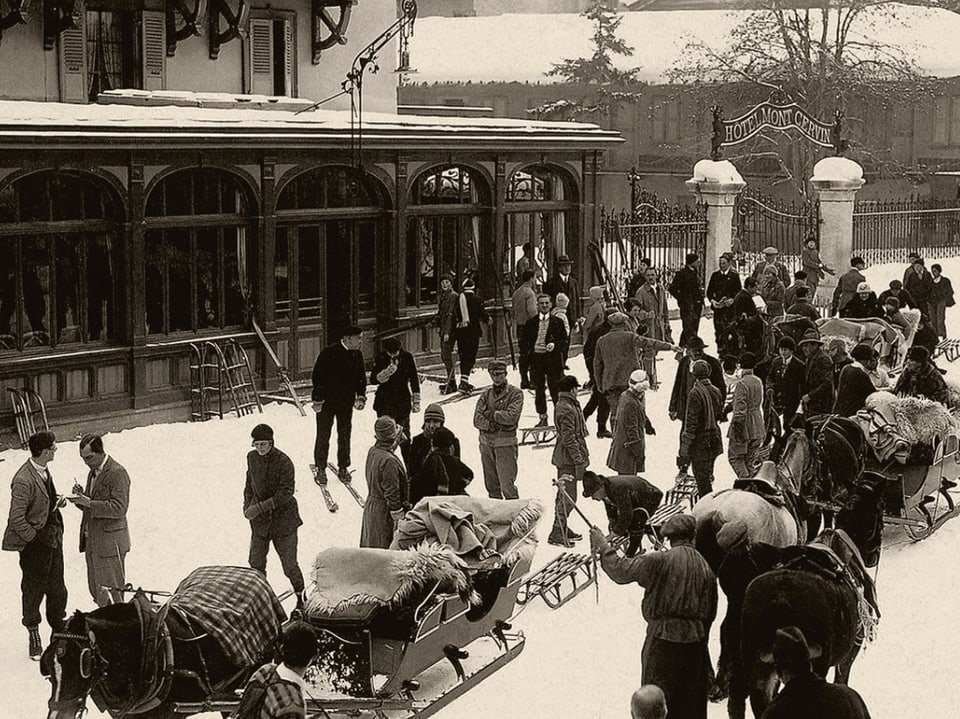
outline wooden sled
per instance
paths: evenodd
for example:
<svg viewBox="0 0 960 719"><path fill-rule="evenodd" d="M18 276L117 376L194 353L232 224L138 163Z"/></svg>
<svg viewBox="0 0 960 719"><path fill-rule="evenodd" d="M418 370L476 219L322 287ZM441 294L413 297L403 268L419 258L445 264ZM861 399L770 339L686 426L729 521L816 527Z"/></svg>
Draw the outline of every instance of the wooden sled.
<svg viewBox="0 0 960 719"><path fill-rule="evenodd" d="M660 532L661 527L670 517L691 511L699 496L699 491L693 477L689 475L678 477L674 487L666 492L660 505L648 521L645 532L657 550L665 548L664 540Z"/></svg>
<svg viewBox="0 0 960 719"><path fill-rule="evenodd" d="M564 605L597 581L597 562L592 556L568 552L564 552L552 560L523 583L516 599L517 604L524 605L539 596L552 609L556 609Z"/></svg>
<svg viewBox="0 0 960 719"><path fill-rule="evenodd" d="M29 437L39 431L49 431L49 425L42 397L36 392L28 387L20 388L8 388L13 414L22 450L27 449Z"/></svg>
<svg viewBox="0 0 960 719"><path fill-rule="evenodd" d="M944 339L937 344L931 357L936 358L942 356L949 362L953 362L960 358L960 339Z"/></svg>
<svg viewBox="0 0 960 719"><path fill-rule="evenodd" d="M557 429L553 426L533 426L535 427L520 428L521 435L519 444L533 446L533 448L542 448L552 446L557 438Z"/></svg>

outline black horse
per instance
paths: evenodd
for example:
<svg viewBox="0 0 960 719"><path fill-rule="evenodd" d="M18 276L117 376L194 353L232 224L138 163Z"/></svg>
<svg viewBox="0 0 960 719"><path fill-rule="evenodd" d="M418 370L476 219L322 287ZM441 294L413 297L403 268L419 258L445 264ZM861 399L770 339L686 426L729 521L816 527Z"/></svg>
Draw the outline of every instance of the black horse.
<svg viewBox="0 0 960 719"><path fill-rule="evenodd" d="M836 526L846 532L854 546L847 545L840 532L828 528L808 546L781 549L779 561L772 552L760 552L756 568L762 571L764 562L778 561L776 567L763 572L747 585L742 600L740 669L744 670L754 716L759 718L772 699L778 683L769 655L777 629L786 626L798 626L810 642L821 648L821 654L814 662L814 671L825 677L828 669L835 667L835 682L846 684L863 640L866 625L880 618L873 585L865 570L879 561L883 522L882 498L886 477L866 471L836 516ZM821 563L824 553L817 545L827 545L847 566L846 572L830 562ZM739 707L734 706L734 689L731 681L731 705L727 705L731 716L743 716L743 702L738 696Z"/></svg>
<svg viewBox="0 0 960 719"><path fill-rule="evenodd" d="M241 573L242 588L222 597L228 602L242 594L233 606L244 606L245 597L254 596L254 611L234 613L237 627L253 626L253 637L271 637L260 645L256 661L238 661L236 651L225 649L223 635L171 606L174 600L158 609L140 592L129 602L102 607L89 613L75 612L62 631L54 633L40 661L41 673L52 682L48 719L78 719L83 713L89 695L100 709L116 717L134 716L140 719L170 719L175 716L173 704L235 699L234 690L240 688L254 669L273 655L279 633L282 608L266 581L252 569L232 568L200 568Z"/></svg>

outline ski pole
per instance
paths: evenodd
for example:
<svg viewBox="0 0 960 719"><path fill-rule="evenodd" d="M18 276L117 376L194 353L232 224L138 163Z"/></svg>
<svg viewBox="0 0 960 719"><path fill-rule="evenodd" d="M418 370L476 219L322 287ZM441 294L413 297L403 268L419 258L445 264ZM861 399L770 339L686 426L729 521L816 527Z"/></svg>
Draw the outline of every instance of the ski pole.
<svg viewBox="0 0 960 719"><path fill-rule="evenodd" d="M574 500L565 489L560 478L558 478L551 481L563 495L567 501L571 504L572 508L578 513L590 529L599 529L587 517L577 505Z"/></svg>

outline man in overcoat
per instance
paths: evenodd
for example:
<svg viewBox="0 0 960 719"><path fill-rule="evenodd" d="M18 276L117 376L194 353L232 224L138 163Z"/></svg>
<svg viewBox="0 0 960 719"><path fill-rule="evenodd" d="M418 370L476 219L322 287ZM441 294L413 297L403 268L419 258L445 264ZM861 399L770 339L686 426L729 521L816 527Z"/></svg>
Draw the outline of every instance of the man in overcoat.
<svg viewBox="0 0 960 719"><path fill-rule="evenodd" d="M653 339L673 343L666 300L666 292L660 282L660 274L656 269L652 268L646 271L647 281L637 292L637 299L641 305L638 318L646 327L644 334ZM649 377L652 389L656 389L659 385L654 354L643 354L643 366Z"/></svg>
<svg viewBox="0 0 960 719"><path fill-rule="evenodd" d="M65 502L57 493L48 465L54 459L57 448L55 434L41 430L28 438L30 457L14 475L11 484L12 495L7 524L2 541L2 550L19 552L21 572L22 622L28 631L28 646L30 659L39 660L42 653L42 646L39 631L41 602L46 598L45 613L48 624L54 632L62 630L65 622L67 591L64 580L63 541L63 521L60 509Z"/></svg>
<svg viewBox="0 0 960 719"><path fill-rule="evenodd" d="M364 507L359 547L367 547L387 549L391 544L396 526L410 506L408 476L402 463L395 453L398 431L395 421L387 415L377 419L374 425L375 444L368 452L365 469L368 492Z"/></svg>
<svg viewBox="0 0 960 719"><path fill-rule="evenodd" d="M631 558L623 558L608 544L601 530L595 527L590 530L591 548L599 553L602 569L617 584L637 583L645 589L641 607L647 629L641 657L642 683L659 685L667 697L668 716L686 719L706 719L710 664L707 645L710 627L716 617L718 588L716 579L705 560L693 546L697 523L691 514L680 514L669 518L662 527L661 534L671 542L671 548L665 552L652 552Z"/></svg>
<svg viewBox="0 0 960 719"><path fill-rule="evenodd" d="M703 309L704 289L700 274L701 259L698 253L689 253L685 259L685 265L675 273L667 290L677 300L682 327L682 331L679 343L682 347L690 337L697 335Z"/></svg>
<svg viewBox="0 0 960 719"><path fill-rule="evenodd" d="M643 534L647 526L647 521L655 512L659 506L663 496L663 492L644 478L636 475L624 475L606 476L596 474L588 470L583 475L583 495L603 503L608 520L608 528L611 536L628 536L629 540L625 552L627 557L635 556L641 548Z"/></svg>
<svg viewBox="0 0 960 719"><path fill-rule="evenodd" d="M706 291L706 295L713 312L713 321L718 353L722 356L736 353L736 331L734 326L735 314L732 306L735 298L742 288L740 276L734 269L732 265L732 256L728 253L723 253L718 260L718 269L711 274Z"/></svg>
<svg viewBox="0 0 960 719"><path fill-rule="evenodd" d="M698 489L698 493L701 498L711 492L714 473L715 460L723 451L722 436L719 424L724 398L719 389L713 386L710 380L710 365L702 360L693 363L692 372L696 380L688 397L681 435L677 463L679 469L684 472L687 467L691 467Z"/></svg>
<svg viewBox="0 0 960 719"><path fill-rule="evenodd" d="M683 431L682 422L686 415L686 409L687 399L695 381L692 371L692 367L695 361L702 359L710 365L710 383L719 390L722 396L726 396L727 390L721 363L718 359L706 354L705 349L707 345L698 335L690 336L684 346L684 356L679 360L668 409L670 420L681 420L680 435Z"/></svg>
<svg viewBox="0 0 960 719"><path fill-rule="evenodd" d="M437 313L434 319L434 325L440 340L440 354L446 374L446 381L440 384L441 394L448 394L456 391L455 369L453 354L456 341L455 331L456 327L456 309L459 299L459 295L453 288L453 277L447 274L441 277L437 301Z"/></svg>
<svg viewBox="0 0 960 719"><path fill-rule="evenodd" d="M853 362L842 369L839 376L833 413L847 417L853 417L865 406L867 397L875 391L869 372L868 366L873 360L878 359L878 353L868 344L860 343L851 350L851 355Z"/></svg>
<svg viewBox="0 0 960 719"><path fill-rule="evenodd" d="M268 549L271 541L280 559L282 568L297 597L298 607L303 605L305 585L303 574L298 563L298 529L302 523L295 495L295 469L292 460L275 446L273 429L268 424L258 424L251 432L253 449L247 454L247 471L244 489L243 511L251 526L249 565L265 575Z"/></svg>
<svg viewBox="0 0 960 719"><path fill-rule="evenodd" d="M834 400L833 361L823 348L823 342L817 329L810 329L805 332L798 345L805 358L805 365L803 379L801 385L801 406L806 420L820 415L831 413Z"/></svg>
<svg viewBox="0 0 960 719"><path fill-rule="evenodd" d="M833 298L830 314L832 317L845 308L846 304L857 294L857 289L860 284L867 281L863 274L866 264L863 258L855 255L851 260L851 268L839 277Z"/></svg>
<svg viewBox="0 0 960 719"><path fill-rule="evenodd" d="M783 336L778 343L778 355L773 358L765 382L765 390L770 395L772 408L781 416L784 429L790 427L800 404L801 387L805 368L804 364L796 355L796 343L791 337Z"/></svg>
<svg viewBox="0 0 960 719"><path fill-rule="evenodd" d="M456 328L455 332L460 364L460 382L458 388L461 392L471 392L474 388L468 380L475 365L484 324L490 323L490 318L483 305L482 301L476 294L476 283L469 277L462 282L461 290L456 307Z"/></svg>
<svg viewBox="0 0 960 719"><path fill-rule="evenodd" d="M89 471L85 488L74 487L74 495L67 498L82 511L79 551L85 555L89 591L97 606L123 602L123 592L105 587L121 588L125 585L125 557L131 546L130 537L126 515L129 503L130 479L126 469L104 451L102 436L87 433L80 441L79 452Z"/></svg>
<svg viewBox="0 0 960 719"><path fill-rule="evenodd" d="M628 389L621 394L613 439L606 462L608 468L621 475L635 475L645 471L645 436L648 430L652 433L653 428L649 423L646 411L645 394L649 386L649 381L644 370L639 369L630 374Z"/></svg>
<svg viewBox="0 0 960 719"><path fill-rule="evenodd" d="M765 428L763 416L763 382L753 373L757 358L752 353L746 352L741 355L740 364L742 376L734 390L728 435L728 460L738 479L752 477L759 465L757 458L760 447L765 436Z"/></svg>
<svg viewBox="0 0 960 719"><path fill-rule="evenodd" d="M480 394L475 409L473 423L479 434L479 447L485 487L490 498L499 499L518 499L519 495L516 486L518 450L517 430L523 407L524 398L522 390L508 384L506 363L498 358L488 361L487 367L493 385Z"/></svg>
<svg viewBox="0 0 960 719"><path fill-rule="evenodd" d="M320 478L325 476L329 451L329 445L334 419L337 423L338 439L337 457L338 475L343 482L350 481L352 418L354 409L363 410L366 400L366 377L361 347L361 331L359 327L352 326L345 329L340 341L327 347L319 353L312 372L312 392L313 408L317 415L316 423L317 431L314 452L314 459Z"/></svg>
<svg viewBox="0 0 960 719"><path fill-rule="evenodd" d="M567 336L562 319L551 314L552 301L548 294L544 293L537 297L538 312L526 322L521 333L520 342L520 353L527 358L526 363L529 368L531 384L535 391L535 406L539 419L539 424L543 426L547 425L547 401L546 397L548 388L554 406L557 401L557 383L563 373L563 361L562 349Z"/></svg>
<svg viewBox="0 0 960 719"><path fill-rule="evenodd" d="M370 383L377 386L373 407L378 417L390 415L404 432L401 447L406 458L411 435L410 426L410 414L420 412L420 384L419 375L413 355L402 347L399 339L395 337L384 340L383 351L376 355L370 375Z"/></svg>
<svg viewBox="0 0 960 719"><path fill-rule="evenodd" d="M577 485L589 463L589 452L586 441L587 434L586 423L577 396L578 379L570 375L564 375L558 382L559 393L554 412L554 424L558 434L551 462L557 469L558 484L555 505L555 519L547 541L551 544L571 548L583 536L569 529L567 521L577 497Z"/></svg>
<svg viewBox="0 0 960 719"><path fill-rule="evenodd" d="M552 304L556 305L557 295L562 293L568 297L567 315L570 328L574 328L580 319L582 301L580 285L576 277L571 274L573 265L572 261L566 254L562 254L557 258L555 274L543 285L543 292L549 295Z"/></svg>

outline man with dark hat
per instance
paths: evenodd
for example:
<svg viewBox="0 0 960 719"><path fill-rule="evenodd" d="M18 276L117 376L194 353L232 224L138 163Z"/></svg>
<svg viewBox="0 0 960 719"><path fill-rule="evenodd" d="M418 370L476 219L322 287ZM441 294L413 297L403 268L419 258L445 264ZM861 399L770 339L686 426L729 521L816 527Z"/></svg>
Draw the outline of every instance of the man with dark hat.
<svg viewBox="0 0 960 719"><path fill-rule="evenodd" d="M433 439L437 430L444 427L445 421L445 414L442 406L434 403L427 406L423 413L423 425L422 432L412 438L410 446L409 455L406 459L407 470L412 482L424 465L425 460L435 447ZM461 454L459 439L454 434L453 443L451 449L453 456L459 458Z"/></svg>
<svg viewBox="0 0 960 719"><path fill-rule="evenodd" d="M733 267L733 259L731 253L723 253L718 260L718 269L711 274L706 291L706 296L713 311L713 320L718 351L721 356L735 352L736 342L736 331L734 326L735 314L732 307L735 298L742 288L740 276Z"/></svg>
<svg viewBox="0 0 960 719"><path fill-rule="evenodd" d="M843 367L839 376L833 413L847 417L854 417L865 405L867 397L875 391L868 369L870 362L878 358L878 353L868 344L860 343L851 350L852 363Z"/></svg>
<svg viewBox="0 0 960 719"><path fill-rule="evenodd" d="M805 368L803 363L796 355L796 343L791 337L785 336L778 341L778 354L771 362L770 368L765 381L765 388L770 397L772 408L781 416L784 429L791 426L800 403L800 390Z"/></svg>
<svg viewBox="0 0 960 719"><path fill-rule="evenodd" d="M822 260L818 245L818 240L815 234L811 233L805 240L805 245L801 253L801 266L806 275L805 282L810 291L810 302L814 302L818 286L823 281L825 274L834 275L835 271L826 265Z"/></svg>
<svg viewBox="0 0 960 719"><path fill-rule="evenodd" d="M655 512L659 506L664 493L644 478L634 474L626 474L606 476L587 470L583 475L583 496L602 501L608 518L610 535L629 537L629 543L626 549L626 557L634 557L641 549L642 539L648 520Z"/></svg>
<svg viewBox="0 0 960 719"><path fill-rule="evenodd" d="M685 265L675 273L667 290L677 300L682 326L682 330L679 344L685 347L685 341L692 337L697 335L703 308L704 292L703 284L700 273L701 261L699 254L689 252L685 259Z"/></svg>
<svg viewBox="0 0 960 719"><path fill-rule="evenodd" d="M808 329L799 342L799 347L805 358L804 376L801 385L801 407L806 419L831 412L834 400L833 361L823 348L823 342L817 329Z"/></svg>
<svg viewBox="0 0 960 719"><path fill-rule="evenodd" d="M566 254L562 254L557 258L555 274L543 285L543 292L549 296L553 305L557 304L557 295L561 293L568 297L567 316L570 328L576 327L581 314L581 292L578 280L571 274L573 263Z"/></svg>
<svg viewBox="0 0 960 719"><path fill-rule="evenodd" d="M437 298L437 313L434 319L434 324L440 340L440 354L446 373L446 381L440 385L441 394L448 394L456 391L455 370L453 352L456 340L456 310L459 300L459 295L453 288L453 277L449 274L444 274L440 280L440 288Z"/></svg>
<svg viewBox="0 0 960 719"><path fill-rule="evenodd" d="M763 416L763 382L753 373L756 362L755 354L744 352L740 357L741 378L734 390L728 435L728 457L730 465L739 479L747 478L753 475L759 464L757 457L765 435L765 428Z"/></svg>
<svg viewBox="0 0 960 719"><path fill-rule="evenodd" d="M685 473L688 467L692 467L692 471L697 483L699 497L703 497L712 491L715 460L723 451L722 438L719 422L723 406L724 398L719 389L713 386L710 378L711 368L705 360L698 360L692 364L692 373L695 379L686 403L686 409L683 421L677 460L678 469Z"/></svg>
<svg viewBox="0 0 960 719"><path fill-rule="evenodd" d="M932 276L925 266L924 258L918 257L914 257L911 265L904 274L903 287L916 302L918 307L923 311L927 309L930 293L932 289Z"/></svg>
<svg viewBox="0 0 960 719"><path fill-rule="evenodd" d="M338 436L337 458L338 476L344 482L350 482L352 418L353 410L363 410L366 400L366 377L363 358L360 349L362 341L360 327L352 326L345 329L340 341L327 347L319 353L312 372L312 392L313 408L317 415L316 423L317 431L314 452L314 461L320 478L325 482L330 440L334 419L336 419Z"/></svg>
<svg viewBox="0 0 960 719"><path fill-rule="evenodd" d="M586 424L577 396L578 379L570 375L564 375L557 383L559 393L555 404L554 421L557 437L551 463L557 468L558 484L555 505L555 520L547 541L551 544L570 548L582 536L568 528L567 521L577 497L577 481L581 479L589 463L589 452L586 442L587 433Z"/></svg>
<svg viewBox="0 0 960 719"><path fill-rule="evenodd" d="M391 417L384 416L377 419L374 425L375 442L368 452L365 469L368 493L364 506L360 540L360 547L389 548L392 541L396 525L410 507L408 477L402 462L395 455L398 433L397 425Z"/></svg>
<svg viewBox="0 0 960 719"><path fill-rule="evenodd" d="M912 346L908 352L904 371L897 381L893 391L898 396L924 397L938 402L948 407L949 398L947 386L941 373L931 360L929 352L924 346Z"/></svg>
<svg viewBox="0 0 960 719"><path fill-rule="evenodd" d="M490 322L490 318L485 309L482 302L475 294L476 285L472 279L468 278L462 282L461 290L456 307L456 328L455 333L460 364L460 381L458 389L462 392L472 392L474 388L469 381L469 377L474 367L479 349L479 344L482 333L482 326Z"/></svg>
<svg viewBox="0 0 960 719"><path fill-rule="evenodd" d="M479 432L479 447L485 487L491 499L518 499L519 495L516 486L518 450L517 430L523 409L524 393L507 382L507 369L504 360L495 359L488 361L487 368L493 385L481 393L476 404L473 421L474 426Z"/></svg>
<svg viewBox="0 0 960 719"><path fill-rule="evenodd" d="M698 360L705 360L711 368L709 377L712 385L720 391L722 396L726 395L726 387L724 379L722 365L718 359L709 355L705 352L706 344L698 335L691 335L683 345L685 352L679 361L669 404L669 416L671 420L683 420L686 414L686 405L689 394L695 381L692 371L693 364Z"/></svg>
<svg viewBox="0 0 960 719"><path fill-rule="evenodd" d="M249 556L249 566L265 575L267 554L271 541L279 557L284 574L288 578L297 597L298 607L304 603L304 578L297 559L298 528L302 523L295 496L295 471L292 459L274 446L274 432L268 424L258 424L251 432L253 450L247 454L247 470L243 504L244 516L250 521L251 537Z"/></svg>
<svg viewBox="0 0 960 719"><path fill-rule="evenodd" d="M705 719L707 715L707 693L711 668L707 645L710 627L716 616L718 587L716 579L705 560L693 546L697 522L689 513L670 517L661 527L661 534L671 542L671 548L665 552L653 552L631 558L620 557L607 541L602 531L594 526L590 531L591 549L599 553L602 569L616 584L636 583L645 588L641 612L648 627L641 656L642 683L658 685L666 694L669 716L691 719Z"/></svg>
<svg viewBox="0 0 960 719"><path fill-rule="evenodd" d="M420 384L419 375L413 355L402 347L398 337L390 337L383 342L383 350L375 356L373 367L370 373L370 383L377 386L373 407L378 417L387 415L392 416L403 433L401 447L406 458L410 440L410 414L420 412Z"/></svg>
<svg viewBox="0 0 960 719"><path fill-rule="evenodd" d="M548 294L543 293L537 297L537 313L527 321L521 332L519 345L521 356L526 357L526 364L529 368L530 382L535 391L535 404L540 426L547 426L547 388L555 405L557 401L557 383L563 373L563 361L562 349L567 336L562 320L551 313L551 299Z"/></svg>
<svg viewBox="0 0 960 719"><path fill-rule="evenodd" d="M794 280L793 284L785 288L783 300L783 306L789 315L788 308L796 302L796 294L800 287L806 288L807 273L802 269L794 272L793 276Z"/></svg>
<svg viewBox="0 0 960 719"><path fill-rule="evenodd" d="M784 685L763 713L763 719L870 719L870 714L862 698L855 690L843 684L829 683L814 673L811 660L820 656L823 650L818 646L809 644L803 633L797 626L777 628L771 653L761 656L762 661L774 664L781 681Z"/></svg>
<svg viewBox="0 0 960 719"><path fill-rule="evenodd" d="M834 316L843 310L848 302L857 294L857 289L861 283L866 282L866 277L862 274L867 264L861 256L853 256L851 260L851 268L839 277L832 301L830 316Z"/></svg>

